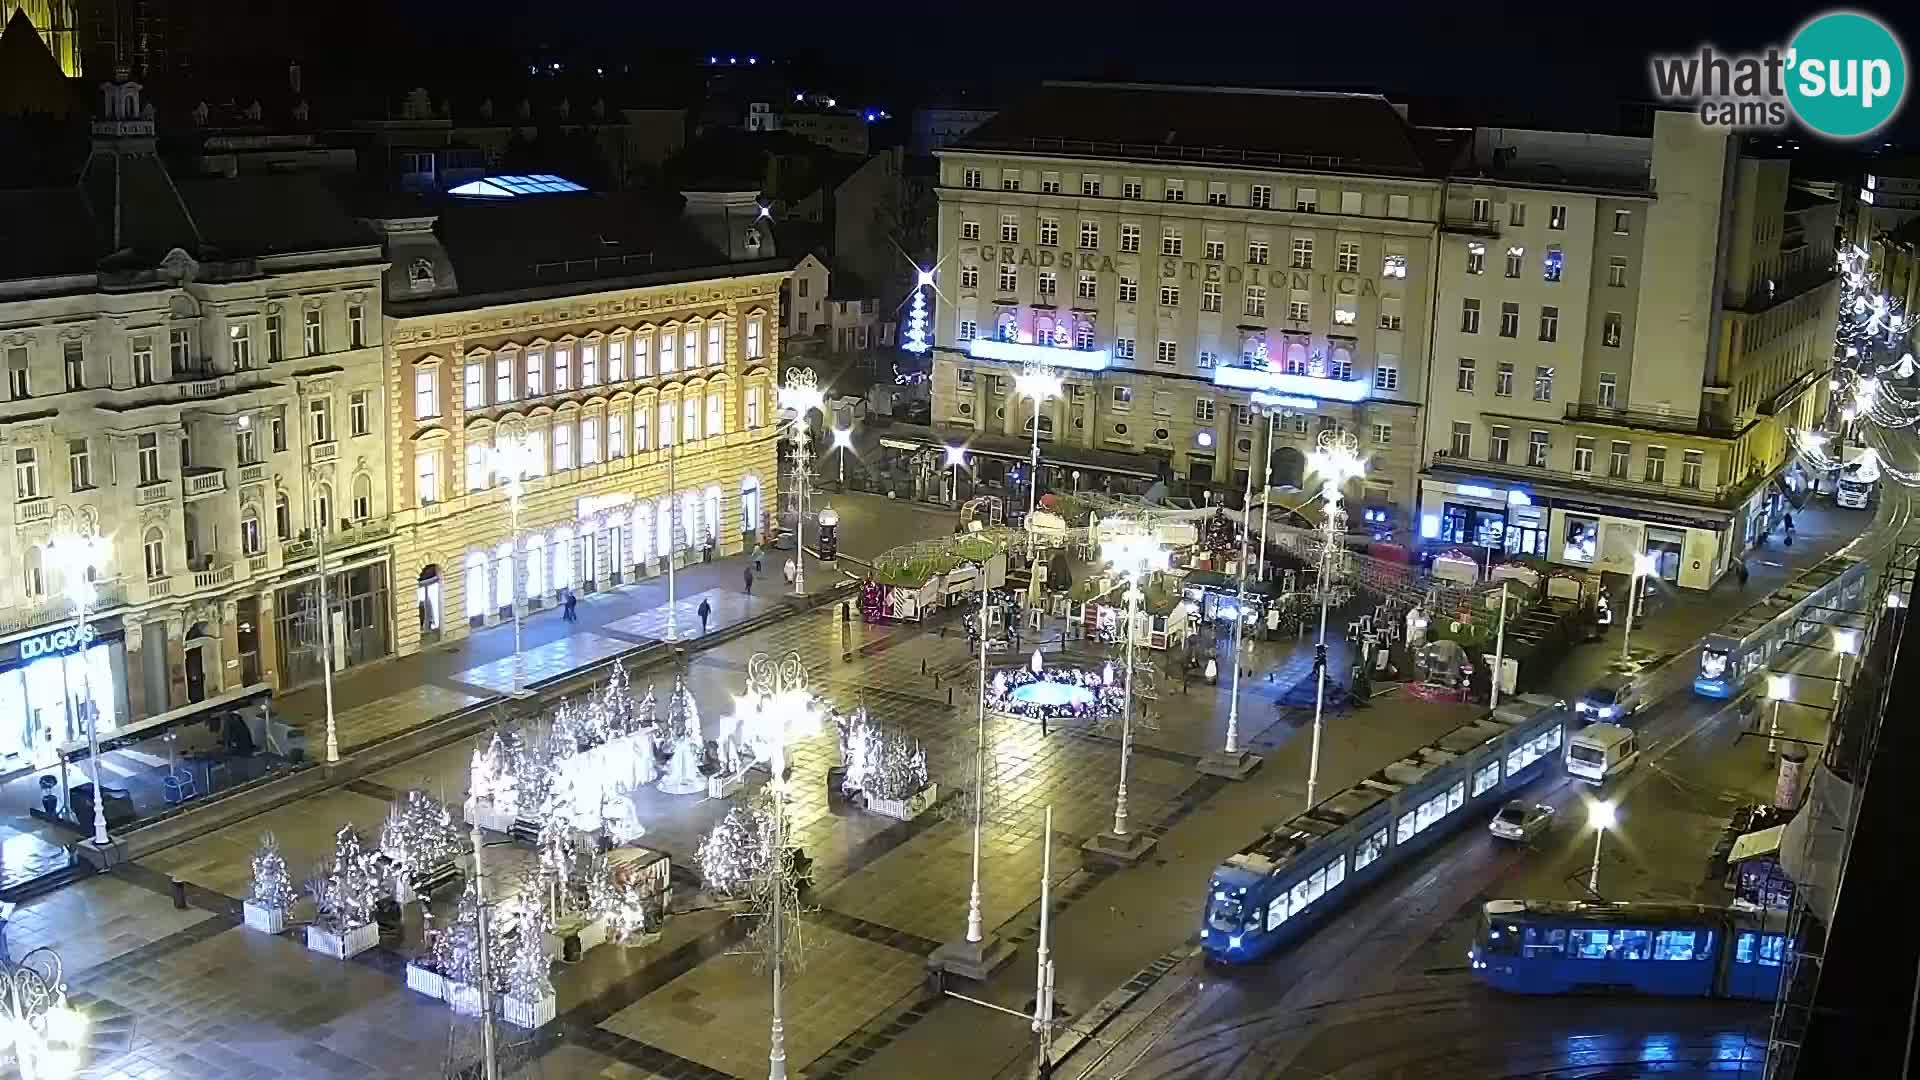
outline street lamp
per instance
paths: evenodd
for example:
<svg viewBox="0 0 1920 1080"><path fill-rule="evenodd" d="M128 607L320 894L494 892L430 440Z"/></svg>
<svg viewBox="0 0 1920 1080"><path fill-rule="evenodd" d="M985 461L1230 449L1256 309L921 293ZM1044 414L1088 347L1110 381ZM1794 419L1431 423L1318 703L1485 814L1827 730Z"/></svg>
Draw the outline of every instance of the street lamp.
<svg viewBox="0 0 1920 1080"><path fill-rule="evenodd" d="M1150 574L1168 569L1171 557L1146 522L1123 524L1101 542L1101 557L1122 574L1126 583L1126 617L1125 672L1119 776L1112 829L1108 833L1098 834L1086 844L1089 850L1134 862L1153 846L1152 839L1129 832L1127 776L1131 750L1131 720L1133 709L1134 655L1138 609L1143 585Z"/></svg>
<svg viewBox="0 0 1920 1080"><path fill-rule="evenodd" d="M1236 583L1229 714L1224 749L1218 753L1206 755L1198 765L1200 772L1242 780L1261 762L1258 757L1242 750L1238 742L1238 713L1240 681L1242 664L1241 653L1246 613L1246 574L1248 559L1248 546L1252 531L1251 511L1252 470L1249 462L1243 501L1243 515Z"/></svg>
<svg viewBox="0 0 1920 1080"><path fill-rule="evenodd" d="M12 1049L21 1080L61 1080L80 1071L79 1051L88 1029L87 1019L68 1005L63 964L57 953L45 946L28 951L17 964L8 966L0 977L4 980L5 994L0 999L0 1010L4 1010L4 1043Z"/></svg>
<svg viewBox="0 0 1920 1080"><path fill-rule="evenodd" d="M958 503L958 471L966 462L966 454L964 446L949 445L945 447L945 465L953 469L952 499Z"/></svg>
<svg viewBox="0 0 1920 1080"><path fill-rule="evenodd" d="M839 451L839 481L843 492L845 483L845 463L847 451L851 449L853 444L851 428L835 428L833 432L834 448Z"/></svg>
<svg viewBox="0 0 1920 1080"><path fill-rule="evenodd" d="M1503 578L1501 583L1500 596L1500 609L1497 625L1493 675L1490 684L1490 709L1498 707L1504 668L1504 637L1507 619L1507 608L1509 597L1509 582Z"/></svg>
<svg viewBox="0 0 1920 1080"><path fill-rule="evenodd" d="M62 532L53 537L44 547L45 561L61 575L63 591L74 611L75 647L81 659L82 686L87 695L86 720L92 770L94 843L102 848L109 843L104 807L105 798L101 782L100 755L97 726L99 710L92 700L86 657L86 610L99 599L93 576L110 563L111 546L108 540L95 533ZM66 775L65 757L62 757L62 776ZM63 686L63 692L71 701L71 694Z"/></svg>
<svg viewBox="0 0 1920 1080"><path fill-rule="evenodd" d="M522 697L527 694L524 684L524 657L522 646L521 560L522 556L521 515L525 476L538 468L538 455L533 441L523 435L501 435L489 455L490 467L496 477L504 477L505 491L510 512L510 549L509 572L513 578L510 588L514 636L514 655L512 697ZM334 761L333 730L329 723L329 756Z"/></svg>
<svg viewBox="0 0 1920 1080"><path fill-rule="evenodd" d="M1595 801L1589 805L1589 821L1595 830L1595 844L1588 885L1589 892L1598 897L1598 878L1600 863L1601 845L1605 832L1616 823L1615 804L1609 801Z"/></svg>
<svg viewBox="0 0 1920 1080"><path fill-rule="evenodd" d="M1834 685L1834 703L1839 702L1845 678L1846 661L1849 656L1857 655L1860 635L1858 631L1850 629L1834 629L1833 634L1833 649L1839 662Z"/></svg>
<svg viewBox="0 0 1920 1080"><path fill-rule="evenodd" d="M1621 656L1622 660L1630 659L1629 645L1635 618L1636 602L1643 607L1641 582L1643 578L1652 576L1657 571L1657 559L1649 553L1639 552L1634 555L1633 571L1630 581L1630 589Z"/></svg>
<svg viewBox="0 0 1920 1080"><path fill-rule="evenodd" d="M1337 428L1321 432L1317 447L1309 457L1309 469L1321 477L1321 495L1324 511L1317 587L1320 593L1319 631L1315 649L1316 696L1307 791L1307 806L1315 805L1323 723L1327 657L1326 630L1332 581L1345 556L1345 516L1342 493L1349 482L1364 475L1364 462L1359 455L1357 440L1350 434Z"/></svg>
<svg viewBox="0 0 1920 1080"><path fill-rule="evenodd" d="M806 501L809 483L810 448L808 434L808 416L811 411L824 411L824 396L811 369L793 368L787 372L785 383L778 391L779 408L793 413L791 436L794 449L794 479L796 498L796 527L794 587L796 596L805 594L804 582Z"/></svg>
<svg viewBox="0 0 1920 1080"><path fill-rule="evenodd" d="M1017 393L1030 399L1033 405L1031 422L1032 432L1029 484L1030 491L1028 517L1030 522L1037 505L1038 470L1040 462L1039 439L1039 421L1041 407L1046 399L1060 396L1063 386L1062 380L1046 365L1029 365L1014 379Z"/></svg>
<svg viewBox="0 0 1920 1080"><path fill-rule="evenodd" d="M1771 673L1767 677L1766 696L1772 703L1772 708L1767 753L1772 754L1777 753L1777 737L1779 733L1778 717L1781 701L1791 698L1792 686L1791 676Z"/></svg>

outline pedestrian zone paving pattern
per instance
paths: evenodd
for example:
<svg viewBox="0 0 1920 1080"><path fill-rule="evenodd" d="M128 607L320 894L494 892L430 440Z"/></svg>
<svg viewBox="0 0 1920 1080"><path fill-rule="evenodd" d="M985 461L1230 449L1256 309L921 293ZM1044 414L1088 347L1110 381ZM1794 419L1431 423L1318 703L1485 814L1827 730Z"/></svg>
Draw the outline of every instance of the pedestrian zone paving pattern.
<svg viewBox="0 0 1920 1080"><path fill-rule="evenodd" d="M516 664L521 665L521 685L527 686L574 671L633 649L635 642L590 632L582 632L526 649L522 661L511 656L459 672L453 677L456 681L486 688L499 693L510 693L515 683Z"/></svg>

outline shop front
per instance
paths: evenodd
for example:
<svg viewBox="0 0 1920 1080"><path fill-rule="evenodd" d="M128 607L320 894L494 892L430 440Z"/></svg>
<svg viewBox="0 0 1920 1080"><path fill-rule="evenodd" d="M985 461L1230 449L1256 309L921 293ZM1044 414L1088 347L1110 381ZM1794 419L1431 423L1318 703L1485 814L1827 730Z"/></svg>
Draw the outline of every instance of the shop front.
<svg viewBox="0 0 1920 1080"><path fill-rule="evenodd" d="M387 561L385 555L374 561L329 572L326 599L330 620L328 640L333 652L333 669L338 672L389 656L392 650L392 624ZM275 637L281 682L287 688L320 680L322 673L321 595L317 576L279 589L275 597Z"/></svg>
<svg viewBox="0 0 1920 1080"><path fill-rule="evenodd" d="M61 746L88 738L89 718L95 722L102 738L124 726L131 716L127 685L124 631L118 618L97 619L79 628L70 624L49 628L0 644L0 758L7 773L53 763Z"/></svg>

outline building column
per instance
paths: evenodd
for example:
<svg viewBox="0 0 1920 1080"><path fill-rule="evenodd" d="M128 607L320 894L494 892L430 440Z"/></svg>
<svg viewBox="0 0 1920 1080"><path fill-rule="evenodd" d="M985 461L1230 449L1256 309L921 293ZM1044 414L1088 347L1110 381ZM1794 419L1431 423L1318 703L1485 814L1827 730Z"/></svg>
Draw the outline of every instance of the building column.
<svg viewBox="0 0 1920 1080"><path fill-rule="evenodd" d="M277 616L274 602L275 594L273 589L265 589L258 596L258 623L256 630L260 659L262 681L278 690L287 689L281 682L278 665L279 653L277 638Z"/></svg>
<svg viewBox="0 0 1920 1080"><path fill-rule="evenodd" d="M214 691L214 684L222 691L236 689L242 686L242 676L238 635L238 604L236 600L229 599L221 601L222 624L219 631L220 651L217 673L210 673L209 697Z"/></svg>
<svg viewBox="0 0 1920 1080"><path fill-rule="evenodd" d="M188 702L185 659L185 632L187 628L182 619L182 613L176 610L165 618L167 629L167 645L165 661L168 675L169 697L171 701Z"/></svg>
<svg viewBox="0 0 1920 1080"><path fill-rule="evenodd" d="M162 710L153 709L147 700L144 666L148 661L143 649L144 629L139 623L123 622L126 690L130 721L147 718Z"/></svg>

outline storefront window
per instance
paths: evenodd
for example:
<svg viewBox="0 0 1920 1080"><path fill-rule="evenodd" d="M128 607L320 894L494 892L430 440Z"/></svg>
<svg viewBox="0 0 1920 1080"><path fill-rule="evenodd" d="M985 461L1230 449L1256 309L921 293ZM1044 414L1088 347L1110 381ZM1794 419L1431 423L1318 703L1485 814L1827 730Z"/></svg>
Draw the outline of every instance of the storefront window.
<svg viewBox="0 0 1920 1080"><path fill-rule="evenodd" d="M1448 502L1444 507L1442 522L1442 539L1450 543L1505 549L1506 517L1504 512Z"/></svg>
<svg viewBox="0 0 1920 1080"><path fill-rule="evenodd" d="M1589 564L1595 559L1597 547L1597 519L1567 515L1563 549L1561 556L1562 561Z"/></svg>

